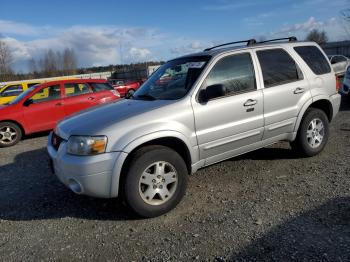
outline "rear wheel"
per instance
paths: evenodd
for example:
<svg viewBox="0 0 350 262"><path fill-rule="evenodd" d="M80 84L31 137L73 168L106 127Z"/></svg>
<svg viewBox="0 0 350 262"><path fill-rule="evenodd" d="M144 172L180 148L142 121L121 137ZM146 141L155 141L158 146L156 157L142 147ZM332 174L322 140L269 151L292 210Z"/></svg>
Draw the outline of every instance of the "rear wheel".
<svg viewBox="0 0 350 262"><path fill-rule="evenodd" d="M140 216L145 217L155 217L163 214L174 208L181 200L184 195L186 189L188 172L185 162L179 154L168 147L162 146L147 146L136 152L131 162L124 181L124 198L129 207Z"/></svg>
<svg viewBox="0 0 350 262"><path fill-rule="evenodd" d="M306 112L300 125L297 136L295 141L291 142L292 148L299 152L303 155L308 157L316 155L321 152L324 148L328 140L329 134L329 123L328 119L326 115L322 110L314 108L309 108Z"/></svg>
<svg viewBox="0 0 350 262"><path fill-rule="evenodd" d="M128 90L128 91L125 96L127 98L129 98L133 96L135 92L135 90L132 89Z"/></svg>
<svg viewBox="0 0 350 262"><path fill-rule="evenodd" d="M0 148L8 147L12 146L16 144L20 141L22 136L22 132L19 126L11 122L1 122L0 125Z"/></svg>

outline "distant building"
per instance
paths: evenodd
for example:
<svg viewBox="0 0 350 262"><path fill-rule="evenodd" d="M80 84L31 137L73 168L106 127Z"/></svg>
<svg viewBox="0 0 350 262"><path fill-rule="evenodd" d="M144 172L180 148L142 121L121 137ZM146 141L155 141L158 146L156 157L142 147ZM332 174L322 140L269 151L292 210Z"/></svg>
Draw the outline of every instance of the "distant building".
<svg viewBox="0 0 350 262"><path fill-rule="evenodd" d="M321 46L327 55L343 55L349 57L350 57L350 41L341 41L337 42L331 42L324 44L321 45Z"/></svg>

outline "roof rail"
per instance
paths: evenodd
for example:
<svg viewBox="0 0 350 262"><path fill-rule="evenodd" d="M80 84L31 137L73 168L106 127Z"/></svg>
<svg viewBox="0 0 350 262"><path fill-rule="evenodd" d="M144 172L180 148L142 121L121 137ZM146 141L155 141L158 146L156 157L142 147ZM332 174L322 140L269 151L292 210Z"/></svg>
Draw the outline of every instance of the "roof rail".
<svg viewBox="0 0 350 262"><path fill-rule="evenodd" d="M216 48L229 45L241 43L247 43L247 47L248 46L258 43L257 42L255 39L248 39L250 40L245 40L241 41L231 42L215 46L208 48L207 48L203 51L209 51Z"/></svg>
<svg viewBox="0 0 350 262"><path fill-rule="evenodd" d="M284 38L279 38L275 39L267 40L259 42L257 43L264 43L278 41L285 40L289 40L287 41L292 42L297 41L297 38L294 36L290 37Z"/></svg>

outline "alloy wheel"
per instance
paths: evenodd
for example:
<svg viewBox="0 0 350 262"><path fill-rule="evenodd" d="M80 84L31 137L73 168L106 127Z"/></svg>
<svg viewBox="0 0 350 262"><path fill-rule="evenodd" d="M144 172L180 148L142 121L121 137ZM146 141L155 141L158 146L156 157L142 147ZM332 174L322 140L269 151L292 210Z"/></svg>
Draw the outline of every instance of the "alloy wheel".
<svg viewBox="0 0 350 262"><path fill-rule="evenodd" d="M170 163L163 161L159 161L150 165L145 169L140 178L139 185L139 191L140 195L145 202L151 205L159 205L163 204L170 199L174 194L176 190L178 183L178 176L175 168Z"/></svg>
<svg viewBox="0 0 350 262"><path fill-rule="evenodd" d="M8 126L5 126L0 128L0 142L4 144L9 144L13 143L16 139L18 134L17 134L16 130L12 127Z"/></svg>
<svg viewBox="0 0 350 262"><path fill-rule="evenodd" d="M307 141L311 148L316 148L320 146L323 140L325 133L323 122L318 118L312 119L308 126L306 135Z"/></svg>

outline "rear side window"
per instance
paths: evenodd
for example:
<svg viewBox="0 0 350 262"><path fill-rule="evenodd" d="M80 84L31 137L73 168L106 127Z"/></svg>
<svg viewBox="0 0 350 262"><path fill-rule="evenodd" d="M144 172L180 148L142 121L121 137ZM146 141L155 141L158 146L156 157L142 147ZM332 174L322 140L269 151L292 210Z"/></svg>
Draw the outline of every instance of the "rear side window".
<svg viewBox="0 0 350 262"><path fill-rule="evenodd" d="M112 86L110 84L106 83L90 83L91 86L93 90L93 92L97 92L109 90L114 90Z"/></svg>
<svg viewBox="0 0 350 262"><path fill-rule="evenodd" d="M319 49L315 46L300 46L298 47L294 47L294 49L301 57L310 68L316 75L320 75L329 73L331 72L331 68L326 58Z"/></svg>
<svg viewBox="0 0 350 262"><path fill-rule="evenodd" d="M263 75L264 83L265 88L271 87L297 81L303 78L302 74L295 62L289 54L285 50L281 49L271 49L269 50L258 51L257 54L261 67Z"/></svg>

